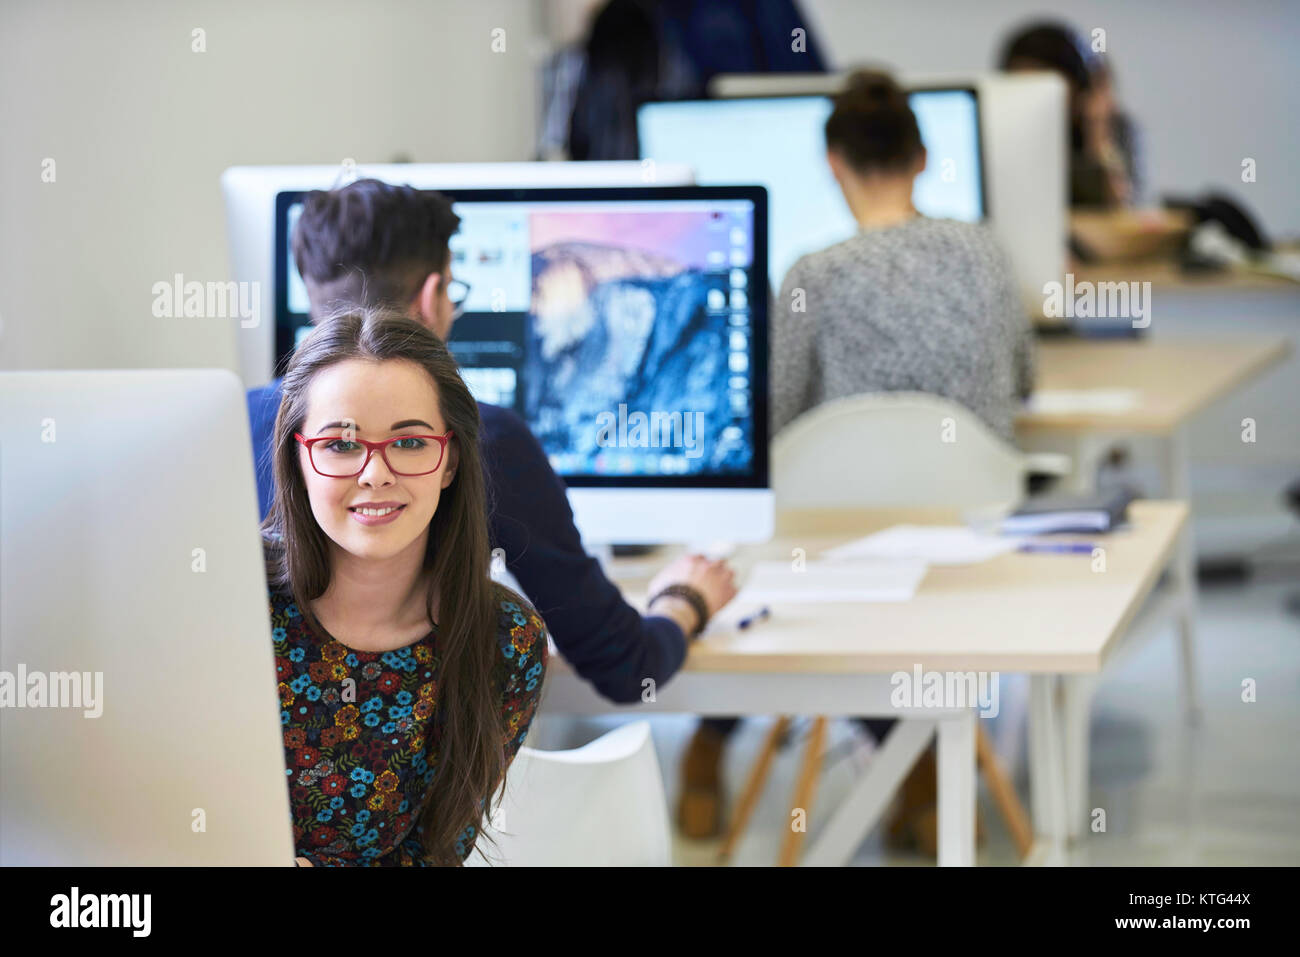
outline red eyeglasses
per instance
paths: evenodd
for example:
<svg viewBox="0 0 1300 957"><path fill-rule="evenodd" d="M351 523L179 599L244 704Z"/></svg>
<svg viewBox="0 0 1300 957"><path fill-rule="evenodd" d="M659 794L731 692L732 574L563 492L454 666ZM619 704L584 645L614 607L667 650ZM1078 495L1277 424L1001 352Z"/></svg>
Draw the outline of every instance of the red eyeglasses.
<svg viewBox="0 0 1300 957"><path fill-rule="evenodd" d="M429 474L438 470L444 457L447 443L455 432L449 431L443 435L403 435L376 442L338 436L321 436L307 439L300 433L295 433L295 439L306 448L313 469L323 477L340 478L355 477L364 471L374 453L378 451L389 470L396 475L413 476ZM410 443L400 446L396 443Z"/></svg>

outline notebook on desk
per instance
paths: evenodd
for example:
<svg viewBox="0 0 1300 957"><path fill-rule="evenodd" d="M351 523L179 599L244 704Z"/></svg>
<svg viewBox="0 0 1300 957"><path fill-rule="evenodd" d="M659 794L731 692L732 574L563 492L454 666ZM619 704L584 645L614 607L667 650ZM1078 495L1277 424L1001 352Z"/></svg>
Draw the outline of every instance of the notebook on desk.
<svg viewBox="0 0 1300 957"><path fill-rule="evenodd" d="M1127 520L1127 509L1134 496L1129 491L1121 489L1115 491L1082 496L1078 495L1050 495L1030 499L1000 523L1003 535L1033 535L1063 533L1107 533Z"/></svg>

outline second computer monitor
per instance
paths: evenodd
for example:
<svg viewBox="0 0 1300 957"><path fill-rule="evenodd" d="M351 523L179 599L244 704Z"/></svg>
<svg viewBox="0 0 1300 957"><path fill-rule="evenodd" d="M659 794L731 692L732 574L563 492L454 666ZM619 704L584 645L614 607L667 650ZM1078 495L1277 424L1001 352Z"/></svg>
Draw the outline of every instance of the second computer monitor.
<svg viewBox="0 0 1300 957"><path fill-rule="evenodd" d="M697 184L756 182L768 187L770 206L770 275L776 288L797 258L851 237L857 226L827 165L824 129L832 108L830 97L815 95L647 103L638 110L638 130L642 158L692 165ZM915 89L908 95L928 157L926 169L916 180L913 201L921 215L975 222L985 216L978 102L974 87Z"/></svg>

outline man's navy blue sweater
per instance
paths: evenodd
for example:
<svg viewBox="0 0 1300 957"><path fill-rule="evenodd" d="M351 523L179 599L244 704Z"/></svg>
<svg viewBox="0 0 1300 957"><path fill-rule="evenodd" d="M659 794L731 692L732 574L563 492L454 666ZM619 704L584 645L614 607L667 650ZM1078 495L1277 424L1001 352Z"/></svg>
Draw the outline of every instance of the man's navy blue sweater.
<svg viewBox="0 0 1300 957"><path fill-rule="evenodd" d="M505 550L505 563L545 622L561 655L606 698L623 704L641 701L644 679L652 679L658 688L678 671L686 655L687 640L676 622L660 616L642 617L605 576L598 561L586 553L573 520L564 485L523 420L509 410L479 402L481 424L480 439L489 504L491 546ZM274 422L281 400L281 379L247 393L261 517L265 518L273 499L272 452Z"/></svg>

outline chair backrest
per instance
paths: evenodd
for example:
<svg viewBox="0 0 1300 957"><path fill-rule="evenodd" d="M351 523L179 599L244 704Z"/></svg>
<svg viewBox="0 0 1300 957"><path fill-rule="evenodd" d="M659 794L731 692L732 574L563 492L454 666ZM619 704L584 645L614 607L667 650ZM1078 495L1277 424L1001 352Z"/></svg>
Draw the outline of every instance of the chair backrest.
<svg viewBox="0 0 1300 957"><path fill-rule="evenodd" d="M772 483L778 508L867 507L952 507L1009 506L1023 498L1026 462L1022 454L991 431L973 412L954 402L925 393L895 392L867 394L829 401L796 418L775 437L772 447Z"/></svg>
<svg viewBox="0 0 1300 957"><path fill-rule="evenodd" d="M480 839L468 864L521 866L667 866L671 864L670 826L663 785L648 722L638 721L618 728L580 748L564 751L543 751L521 746L507 774L506 791L497 814L484 830L495 844Z"/></svg>

